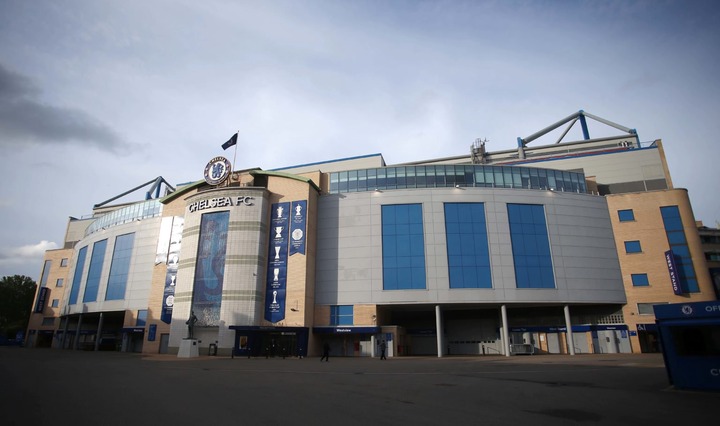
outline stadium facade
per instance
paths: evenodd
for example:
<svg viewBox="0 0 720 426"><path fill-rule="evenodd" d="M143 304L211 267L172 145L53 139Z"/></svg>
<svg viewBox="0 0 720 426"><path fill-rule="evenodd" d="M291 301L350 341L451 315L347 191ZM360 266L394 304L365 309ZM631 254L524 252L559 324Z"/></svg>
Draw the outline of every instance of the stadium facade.
<svg viewBox="0 0 720 426"><path fill-rule="evenodd" d="M387 166L381 153L271 170L234 170L224 157L212 158L202 172L204 180L173 187L158 177L141 202L112 204L113 199L95 206L90 218L69 218L63 249L47 251L27 336L27 346L176 354L190 340L201 354L248 356L315 356L327 341L334 356L378 356L381 343L386 342L389 356L620 353L659 351L652 305L716 299L687 190L673 187L661 140L641 142L635 132L581 111L519 142L517 150L488 152L480 140L464 155ZM529 147L530 141L566 123L570 126L579 121L583 127L584 140ZM590 139L585 119L592 118L621 130L621 136ZM197 320L191 330L188 321L193 315Z"/></svg>

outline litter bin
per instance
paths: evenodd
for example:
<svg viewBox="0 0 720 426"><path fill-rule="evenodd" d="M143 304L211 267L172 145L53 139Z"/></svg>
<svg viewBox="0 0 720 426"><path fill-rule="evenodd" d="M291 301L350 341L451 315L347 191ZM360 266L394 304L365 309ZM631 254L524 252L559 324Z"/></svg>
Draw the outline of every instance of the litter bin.
<svg viewBox="0 0 720 426"><path fill-rule="evenodd" d="M211 356L217 356L217 344L212 343L210 344L209 345L209 350L208 355Z"/></svg>

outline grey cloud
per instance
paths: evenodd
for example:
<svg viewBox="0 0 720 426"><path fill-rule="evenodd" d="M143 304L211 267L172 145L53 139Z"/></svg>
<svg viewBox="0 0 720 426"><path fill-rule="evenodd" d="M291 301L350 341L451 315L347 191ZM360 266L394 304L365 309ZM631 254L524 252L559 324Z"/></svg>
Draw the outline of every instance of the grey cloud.
<svg viewBox="0 0 720 426"><path fill-rule="evenodd" d="M53 145L71 143L117 153L126 151L130 146L111 128L91 115L79 109L57 107L39 102L35 98L39 91L29 78L9 70L0 63L0 132L3 136L0 140L0 146L18 145L28 143Z"/></svg>

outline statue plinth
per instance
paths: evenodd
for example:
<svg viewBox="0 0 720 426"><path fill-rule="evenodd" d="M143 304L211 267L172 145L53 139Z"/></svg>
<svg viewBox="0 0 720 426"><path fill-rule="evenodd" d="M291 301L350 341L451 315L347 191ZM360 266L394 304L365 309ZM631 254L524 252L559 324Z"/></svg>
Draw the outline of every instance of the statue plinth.
<svg viewBox="0 0 720 426"><path fill-rule="evenodd" d="M177 356L179 358L190 358L199 357L199 352L198 339L190 338L185 338L181 340L179 350Z"/></svg>

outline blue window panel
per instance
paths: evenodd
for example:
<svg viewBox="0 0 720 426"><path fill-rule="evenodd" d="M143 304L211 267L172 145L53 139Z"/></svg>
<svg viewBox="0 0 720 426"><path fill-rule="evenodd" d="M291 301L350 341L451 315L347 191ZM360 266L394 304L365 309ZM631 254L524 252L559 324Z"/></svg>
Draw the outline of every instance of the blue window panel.
<svg viewBox="0 0 720 426"><path fill-rule="evenodd" d="M677 206L666 206L660 208L663 219L680 218L681 218L681 216L679 210Z"/></svg>
<svg viewBox="0 0 720 426"><path fill-rule="evenodd" d="M667 231L666 233L668 241L671 246L676 245L687 245L687 242L685 236L684 231Z"/></svg>
<svg viewBox="0 0 720 426"><path fill-rule="evenodd" d="M330 319L330 325L338 326L339 325L353 325L353 305L340 305L338 306L331 306Z"/></svg>
<svg viewBox="0 0 720 426"><path fill-rule="evenodd" d="M697 282L692 259L684 232L681 215L678 206L666 206L660 208L668 242L676 260L681 287L684 292L699 292L699 288Z"/></svg>
<svg viewBox="0 0 720 426"><path fill-rule="evenodd" d="M492 288L492 283L489 265L490 265L485 216L483 203L447 203L444 205L445 211L445 218L448 264L450 268L449 272L450 288Z"/></svg>
<svg viewBox="0 0 720 426"><path fill-rule="evenodd" d="M87 245L79 250L78 255L78 259L76 264L76 268L74 274L72 286L69 298L69 304L72 305L77 303L77 301L81 284L82 273L83 273L87 250Z"/></svg>
<svg viewBox="0 0 720 426"><path fill-rule="evenodd" d="M394 290L398 289L398 268L388 267L387 268L384 264L383 269L383 285L385 290Z"/></svg>
<svg viewBox="0 0 720 426"><path fill-rule="evenodd" d="M631 278L633 286L649 286L649 282L647 274L631 274Z"/></svg>
<svg viewBox="0 0 720 426"><path fill-rule="evenodd" d="M395 235L409 236L411 232L411 229L409 224L405 223L406 224L397 224L396 227Z"/></svg>
<svg viewBox="0 0 720 426"><path fill-rule="evenodd" d="M549 240L545 218L544 206L540 205L520 204L508 204L507 206L510 229L516 284L517 288L555 288L554 274L552 266L552 259Z"/></svg>
<svg viewBox="0 0 720 426"><path fill-rule="evenodd" d="M100 278L102 271L107 244L107 239L102 240L94 243L86 283L83 299L83 303L94 302L96 301L100 282Z"/></svg>
<svg viewBox="0 0 720 426"><path fill-rule="evenodd" d="M634 221L635 220L633 210L631 209L627 209L629 210L618 210L618 217L620 222L630 221Z"/></svg>
<svg viewBox="0 0 720 426"><path fill-rule="evenodd" d="M134 244L134 233L117 236L115 240L115 244L111 263L106 295L105 300L124 300L125 294Z"/></svg>
<svg viewBox="0 0 720 426"><path fill-rule="evenodd" d="M43 270L41 276L40 287L46 287L49 273L51 268L52 261L47 259L44 263Z"/></svg>
<svg viewBox="0 0 720 426"><path fill-rule="evenodd" d="M642 252L641 246L639 241L635 240L636 241L625 241L624 244L626 252L627 253L637 253Z"/></svg>
<svg viewBox="0 0 720 426"><path fill-rule="evenodd" d="M387 290L408 289L426 289L424 239L421 204L405 204L403 205L382 205L383 273L383 288Z"/></svg>
<svg viewBox="0 0 720 426"><path fill-rule="evenodd" d="M411 263L411 258L407 256L398 256L396 259L398 269L399 268L407 268L412 266Z"/></svg>
<svg viewBox="0 0 720 426"><path fill-rule="evenodd" d="M147 322L148 312L148 310L138 310L138 312L136 322L136 326L145 326Z"/></svg>
<svg viewBox="0 0 720 426"><path fill-rule="evenodd" d="M670 217L672 218L668 218L664 219L664 223L666 231L682 231L683 227L682 222L680 218Z"/></svg>
<svg viewBox="0 0 720 426"><path fill-rule="evenodd" d="M687 245L679 245L677 246L672 246L671 248L675 256L681 258L691 258L690 254L689 249Z"/></svg>
<svg viewBox="0 0 720 426"><path fill-rule="evenodd" d="M422 268L424 271L425 262L423 257L416 256L412 256L411 258L410 256L410 266L414 268Z"/></svg>
<svg viewBox="0 0 720 426"><path fill-rule="evenodd" d="M691 293L695 293L700 292L698 284L696 279L694 278L690 278L686 279L686 287L688 292Z"/></svg>

